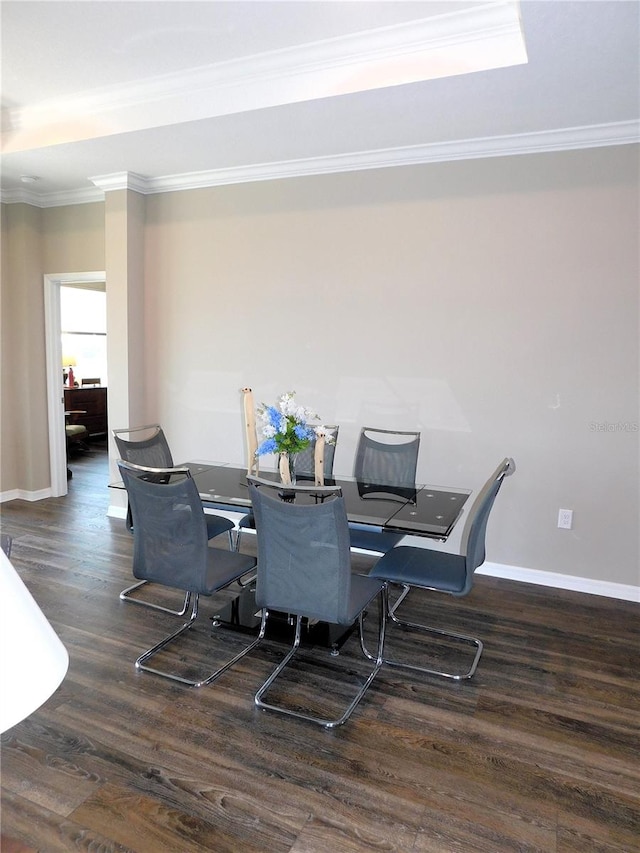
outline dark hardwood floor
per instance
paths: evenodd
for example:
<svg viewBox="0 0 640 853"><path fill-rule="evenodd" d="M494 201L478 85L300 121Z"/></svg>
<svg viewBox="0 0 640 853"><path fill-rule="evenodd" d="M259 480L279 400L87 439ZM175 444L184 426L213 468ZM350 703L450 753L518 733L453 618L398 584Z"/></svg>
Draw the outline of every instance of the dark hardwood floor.
<svg viewBox="0 0 640 853"><path fill-rule="evenodd" d="M486 648L475 679L460 685L385 667L347 725L333 732L254 709L253 695L284 651L277 642L267 642L214 684L197 691L133 669L135 657L176 625L176 618L119 601L118 592L131 581L132 540L122 521L106 518L108 473L104 451L74 458L68 497L31 503L18 500L2 504L2 528L14 537L12 561L69 650L71 667L61 687L37 712L2 736L2 851L88 851L282 853L348 853L352 851L602 853L640 850L640 764L638 760L640 607L631 603L481 577L471 595L462 600L414 591L405 604L408 615L482 636ZM204 600L199 625L170 662L177 666L206 665L236 644L221 628L212 640L210 618L220 607L215 600ZM337 659L315 648L312 686L327 703L341 697L343 680L326 666L355 664L357 645L352 639ZM289 699L302 703L315 701L301 666L291 675ZM427 648L403 637L395 641L407 653L422 657ZM254 539L246 535L242 550L252 550ZM360 556L355 565L365 569L372 561Z"/></svg>

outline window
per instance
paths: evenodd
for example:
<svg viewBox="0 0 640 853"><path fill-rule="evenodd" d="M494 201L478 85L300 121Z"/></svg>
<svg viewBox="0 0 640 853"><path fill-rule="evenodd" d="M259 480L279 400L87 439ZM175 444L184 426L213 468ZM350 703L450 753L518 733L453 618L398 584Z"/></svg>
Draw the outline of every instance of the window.
<svg viewBox="0 0 640 853"><path fill-rule="evenodd" d="M95 290L84 287L62 286L60 291L63 368L72 363L76 382L81 383L82 378L99 378L102 385L108 385L107 369L106 334L106 291Z"/></svg>

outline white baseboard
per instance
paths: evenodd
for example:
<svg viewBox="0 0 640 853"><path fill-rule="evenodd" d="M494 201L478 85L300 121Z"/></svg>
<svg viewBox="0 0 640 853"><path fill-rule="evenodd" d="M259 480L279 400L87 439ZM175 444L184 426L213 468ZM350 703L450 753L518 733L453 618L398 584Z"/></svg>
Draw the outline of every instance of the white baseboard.
<svg viewBox="0 0 640 853"><path fill-rule="evenodd" d="M4 492L0 492L0 503L18 499L33 502L52 497L51 488L34 491L29 491L17 489Z"/></svg>
<svg viewBox="0 0 640 853"><path fill-rule="evenodd" d="M127 511L127 507L118 506L114 505L109 505L107 512L107 517L110 517L122 519L126 519Z"/></svg>
<svg viewBox="0 0 640 853"><path fill-rule="evenodd" d="M629 585L539 570L530 569L485 561L483 565L476 570L478 574L526 583L596 595L640 603L640 586ZM420 542L416 542L417 537L407 537L405 544L420 547L429 547ZM376 552L360 549L352 549L356 552L374 556L381 556ZM437 550L446 550L442 548Z"/></svg>
<svg viewBox="0 0 640 853"><path fill-rule="evenodd" d="M640 603L640 587L545 571L493 563L487 561L477 569L477 573L521 582L603 596Z"/></svg>

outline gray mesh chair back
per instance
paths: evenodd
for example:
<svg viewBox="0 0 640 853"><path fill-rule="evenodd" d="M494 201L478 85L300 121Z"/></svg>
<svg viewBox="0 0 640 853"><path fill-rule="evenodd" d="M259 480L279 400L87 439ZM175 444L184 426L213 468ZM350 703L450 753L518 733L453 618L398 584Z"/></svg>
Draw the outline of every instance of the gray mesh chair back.
<svg viewBox="0 0 640 853"><path fill-rule="evenodd" d="M361 431L356 453L354 472L358 485L358 490L362 498L408 501L415 500L416 471L420 444L420 432L410 431L395 431L365 427ZM385 553L398 545L405 538L402 534L386 531L376 532L357 524L351 524L351 547L362 550Z"/></svg>
<svg viewBox="0 0 640 853"><path fill-rule="evenodd" d="M281 663L257 692L255 700L258 707L298 717L331 728L344 723L363 696L379 669L382 661L386 605L384 582L369 583L372 579L351 573L348 526L344 501L339 489L326 486L287 486L286 491L279 484L249 476L248 480L256 526L258 546L258 565L256 589L256 605L262 609L260 638L264 637L270 609L295 616L295 633L292 647ZM300 646L302 617L350 627L358 620L361 646L365 650L362 613L379 596L378 650L365 680L348 706L339 716L329 718L268 703L263 698L275 680L280 675Z"/></svg>
<svg viewBox="0 0 640 853"><path fill-rule="evenodd" d="M328 493L324 500L306 505L287 502L271 495L251 484L250 491L256 523L259 559L256 589L257 607L273 609L337 624L348 624L350 611L351 569L348 526L343 497L337 493Z"/></svg>
<svg viewBox="0 0 640 853"><path fill-rule="evenodd" d="M174 464L171 452L163 430L157 423L145 426L111 430L121 459L139 465L157 468L173 468Z"/></svg>
<svg viewBox="0 0 640 853"><path fill-rule="evenodd" d="M386 663L456 680L471 678L475 672L483 649L483 641L474 637L399 619L395 612L413 587L443 592L456 596L465 596L471 591L474 581L474 572L485 560L485 538L488 519L498 493L506 477L514 473L515 464L512 458L505 458L497 467L480 490L469 511L461 539L461 553L457 554L409 546L397 546L387 553L373 566L370 575L402 587L402 592L389 608L388 615L392 622L405 630L412 629L429 634L433 638L441 638L461 644L470 644L475 651L473 660L467 671L453 672L421 665L412 664L385 656Z"/></svg>
<svg viewBox="0 0 640 853"><path fill-rule="evenodd" d="M112 433L121 459L136 465L152 468L173 468L174 464L170 449L162 428L157 424L136 427L113 429ZM128 530L132 531L132 521L130 508L127 509L126 524Z"/></svg>
<svg viewBox="0 0 640 853"><path fill-rule="evenodd" d="M308 448L297 454L295 463L296 479L303 482L308 481L315 482L315 460L316 440L314 436ZM333 435L332 443L325 443L323 469L325 482L331 482L333 478L333 468L335 453L339 430L339 425L326 425L325 430ZM255 521L252 511L239 520L236 536L235 547L239 550L243 531L255 532Z"/></svg>
<svg viewBox="0 0 640 853"><path fill-rule="evenodd" d="M207 584L207 544L206 525L201 499L187 468L163 469L164 482L155 481L155 469L145 472L118 463L122 478L128 493L134 524L134 544L133 575L140 579L155 581L164 585L193 592L209 592Z"/></svg>
<svg viewBox="0 0 640 853"><path fill-rule="evenodd" d="M465 558L466 577L464 587L458 594L465 595L469 592L473 584L473 575L476 569L484 563L486 554L485 550L486 530L490 513L498 493L506 477L512 475L515 471L515 461L511 458L505 458L497 467L479 492L470 509L461 539L461 553Z"/></svg>
<svg viewBox="0 0 640 853"><path fill-rule="evenodd" d="M134 465L120 460L118 466L128 494L134 525L133 574L142 581L148 581L187 591L185 612L191 599L193 603L190 618L178 629L138 657L135 667L195 687L211 683L255 646L255 640L208 676L196 679L151 667L147 662L191 627L197 618L199 596L213 594L255 569L256 558L208 547L207 528L201 501L197 488L187 468L158 469Z"/></svg>
<svg viewBox="0 0 640 853"><path fill-rule="evenodd" d="M305 480L314 480L315 476L315 459L316 439L315 434L309 446L304 450L297 454L295 463L296 477ZM331 443L325 443L324 452L324 475L325 481L331 480L333 476L333 466L335 453L339 430L339 426L335 425L331 425L324 428L331 434L333 438Z"/></svg>
<svg viewBox="0 0 640 853"><path fill-rule="evenodd" d="M174 464L168 442L160 424L149 424L145 426L111 430L121 459L128 462L148 468L173 468ZM209 539L213 539L223 533L227 534L229 538L229 549L234 547L232 530L235 526L233 522L223 516L207 513L207 534ZM136 585L121 592L120 598L132 601L139 601L130 597L129 593L140 585ZM132 530L131 512L128 508L126 520L127 530Z"/></svg>
<svg viewBox="0 0 640 853"><path fill-rule="evenodd" d="M369 427L362 427L357 448L354 469L354 476L359 482L385 486L415 488L417 464L420 442L420 432L383 430Z"/></svg>

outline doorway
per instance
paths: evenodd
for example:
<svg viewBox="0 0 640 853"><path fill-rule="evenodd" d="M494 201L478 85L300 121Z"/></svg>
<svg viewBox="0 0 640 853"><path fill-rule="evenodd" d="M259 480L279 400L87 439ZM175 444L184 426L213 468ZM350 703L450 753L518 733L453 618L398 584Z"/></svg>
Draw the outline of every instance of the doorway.
<svg viewBox="0 0 640 853"><path fill-rule="evenodd" d="M91 271L75 273L49 274L44 276L45 332L47 383L47 396L51 491L52 497L67 495L66 437L65 432L64 399L62 380L62 348L60 299L62 286L80 286L91 287L92 284L101 288L106 286L106 271Z"/></svg>

